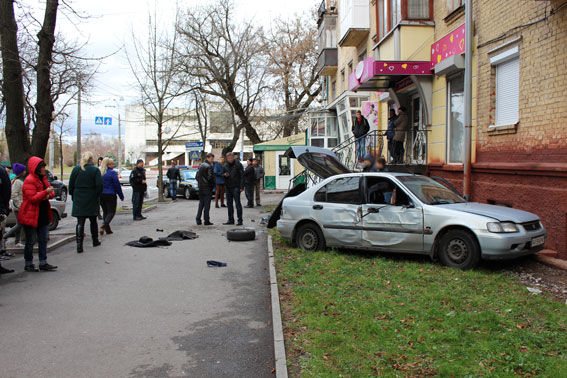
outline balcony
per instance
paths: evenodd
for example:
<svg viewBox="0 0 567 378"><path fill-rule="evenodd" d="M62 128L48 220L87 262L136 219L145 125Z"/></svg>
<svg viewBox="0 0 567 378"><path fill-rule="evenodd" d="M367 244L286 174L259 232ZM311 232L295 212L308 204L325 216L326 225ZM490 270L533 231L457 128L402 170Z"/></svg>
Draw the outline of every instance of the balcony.
<svg viewBox="0 0 567 378"><path fill-rule="evenodd" d="M317 64L317 71L320 76L331 76L335 73L338 66L338 48L324 48L320 53Z"/></svg>
<svg viewBox="0 0 567 378"><path fill-rule="evenodd" d="M368 37L370 30L370 5L368 0L342 0L340 10L339 8L340 28L340 37L339 46L344 47L357 47Z"/></svg>

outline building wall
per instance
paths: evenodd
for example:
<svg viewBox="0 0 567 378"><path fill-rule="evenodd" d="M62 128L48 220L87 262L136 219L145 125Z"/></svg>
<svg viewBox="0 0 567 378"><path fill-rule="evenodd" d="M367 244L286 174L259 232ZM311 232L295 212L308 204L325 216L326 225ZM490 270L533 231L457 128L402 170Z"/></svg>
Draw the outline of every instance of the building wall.
<svg viewBox="0 0 567 378"><path fill-rule="evenodd" d="M479 101L473 108L473 118L478 113L478 130L473 131L479 143L472 150L476 153L472 173L472 200L479 202L500 204L529 211L538 214L549 233L546 247L557 251L560 258L567 259L567 66L564 61L567 56L567 9L563 8L553 13L561 4L555 1L547 2L531 1L515 2L500 0L474 0L474 10L477 53L475 67L478 71L478 81L473 82L474 97L478 94ZM519 122L516 129L494 132L489 131L489 126L494 124L495 71L490 63L491 51L517 39L520 55ZM458 166L449 171L437 163L442 160L431 158L430 173L448 178L458 189L462 188L463 171ZM445 86L440 78L434 85L434 94L441 105L442 92ZM441 38L442 22L436 22L436 38ZM436 2L436 17L438 10L445 2ZM440 115L434 124L442 127ZM461 21L455 21L455 26L461 25ZM430 153L437 148L431 145ZM503 35L508 37L495 39Z"/></svg>

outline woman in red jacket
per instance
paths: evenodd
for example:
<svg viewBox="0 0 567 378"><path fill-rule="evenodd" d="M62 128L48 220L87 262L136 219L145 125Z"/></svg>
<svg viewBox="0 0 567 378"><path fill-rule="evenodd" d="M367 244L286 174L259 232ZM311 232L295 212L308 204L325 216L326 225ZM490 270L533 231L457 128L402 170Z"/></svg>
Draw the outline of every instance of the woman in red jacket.
<svg viewBox="0 0 567 378"><path fill-rule="evenodd" d="M46 164L41 158L35 157L31 157L28 162L28 170L29 174L25 180L22 188L23 200L18 215L18 222L23 225L26 237L26 242L24 251L25 265L25 270L32 272L38 271L33 262L33 249L36 233L38 238L39 270L48 271L57 269L57 266L51 265L47 263L47 246L49 227L52 217L49 199L54 197L54 190L50 185L46 176Z"/></svg>

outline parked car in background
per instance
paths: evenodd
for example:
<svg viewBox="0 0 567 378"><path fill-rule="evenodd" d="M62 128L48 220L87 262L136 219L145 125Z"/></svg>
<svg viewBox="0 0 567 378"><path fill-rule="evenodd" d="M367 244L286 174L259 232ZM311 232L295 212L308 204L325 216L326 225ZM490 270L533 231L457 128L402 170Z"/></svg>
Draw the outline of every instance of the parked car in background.
<svg viewBox="0 0 567 378"><path fill-rule="evenodd" d="M197 169L189 168L180 168L181 182L178 182L176 194L181 195L186 199L191 199L198 198L198 184L196 179ZM163 194L165 198L170 198L169 184L169 180L164 174L163 181ZM156 182L156 186L157 186L159 190L159 183Z"/></svg>
<svg viewBox="0 0 567 378"><path fill-rule="evenodd" d="M546 238L546 231L537 215L517 209L486 204L468 202L457 193L429 177L404 173L352 173L339 161L334 153L326 149L307 146L293 146L286 152L286 156L297 158L302 165L323 180L295 196L284 198L277 227L283 238L290 240L303 250L312 251L332 247L429 255L432 259L438 257L443 264L460 269L474 268L480 260L505 260L533 254L543 249Z"/></svg>
<svg viewBox="0 0 567 378"><path fill-rule="evenodd" d="M58 226L60 220L68 216L66 212L65 213L66 207L66 202L55 199L52 199L49 201L51 206L53 219L49 226L49 230L51 231L55 230ZM16 220L15 213L11 212L8 216L6 222L6 227L11 227L16 224Z"/></svg>
<svg viewBox="0 0 567 378"><path fill-rule="evenodd" d="M55 195L55 199L57 199L63 202L66 202L68 193L68 190L66 184L62 181L59 180L58 177L53 174L50 170L46 170L47 174L47 179L50 184L54 189Z"/></svg>
<svg viewBox="0 0 567 378"><path fill-rule="evenodd" d="M129 179L131 172L131 170L124 169L118 173L118 175L119 181L121 185L130 185Z"/></svg>

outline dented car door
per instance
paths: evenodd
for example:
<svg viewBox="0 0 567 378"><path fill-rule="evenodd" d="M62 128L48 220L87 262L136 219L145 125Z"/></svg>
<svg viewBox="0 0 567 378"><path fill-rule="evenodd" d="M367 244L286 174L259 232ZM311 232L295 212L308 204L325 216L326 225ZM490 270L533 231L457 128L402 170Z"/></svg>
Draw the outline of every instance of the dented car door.
<svg viewBox="0 0 567 378"><path fill-rule="evenodd" d="M362 206L362 238L365 247L386 251L419 253L423 251L423 209L415 204L404 190L387 178L381 177L367 178L365 202Z"/></svg>

